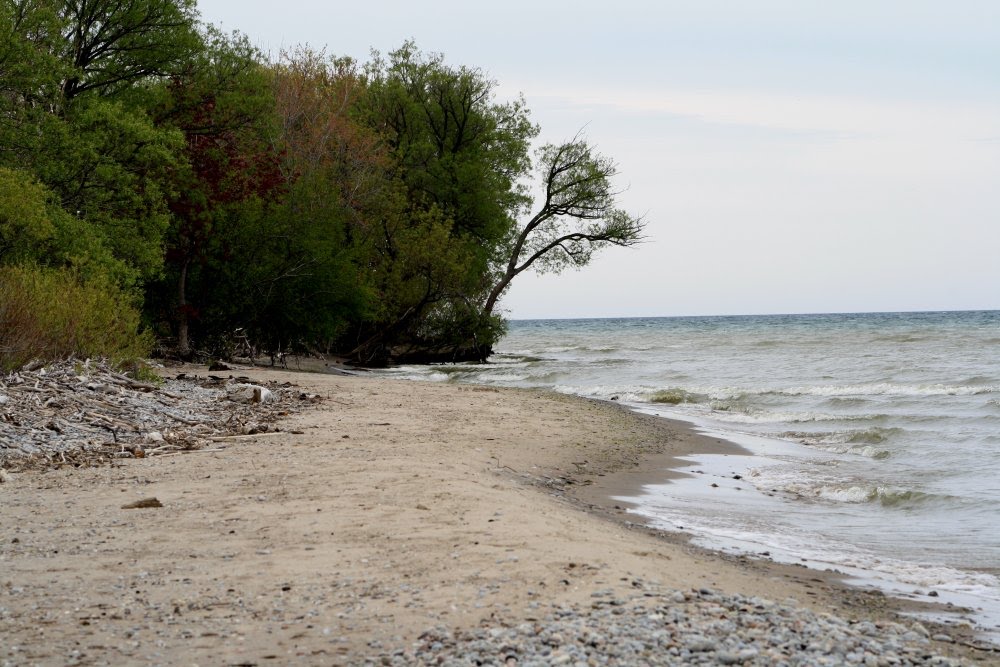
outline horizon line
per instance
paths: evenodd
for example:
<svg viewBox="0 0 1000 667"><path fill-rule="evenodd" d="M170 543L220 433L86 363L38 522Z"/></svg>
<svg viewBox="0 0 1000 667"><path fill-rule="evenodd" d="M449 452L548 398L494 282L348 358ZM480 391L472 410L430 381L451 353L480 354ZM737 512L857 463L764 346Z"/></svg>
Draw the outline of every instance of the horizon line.
<svg viewBox="0 0 1000 667"><path fill-rule="evenodd" d="M508 321L555 321L588 320L643 319L721 318L742 317L783 317L806 316L847 315L897 315L963 313L993 313L1000 312L1000 308L986 308L984 309L944 309L922 310L905 310L885 311L881 310L865 311L828 311L796 312L738 313L716 314L654 315L567 316L561 317L510 317Z"/></svg>

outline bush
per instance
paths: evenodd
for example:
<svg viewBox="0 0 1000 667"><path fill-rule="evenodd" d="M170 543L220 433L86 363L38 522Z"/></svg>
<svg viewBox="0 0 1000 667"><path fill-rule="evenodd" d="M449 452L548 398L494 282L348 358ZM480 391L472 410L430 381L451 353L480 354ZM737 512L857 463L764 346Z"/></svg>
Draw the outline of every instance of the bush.
<svg viewBox="0 0 1000 667"><path fill-rule="evenodd" d="M140 315L131 297L106 280L94 279L84 281L73 270L40 268L36 266L0 266L0 369L8 371L19 367L34 359L49 361L71 357L107 357L116 363L149 355L153 341L149 332L140 331Z"/></svg>

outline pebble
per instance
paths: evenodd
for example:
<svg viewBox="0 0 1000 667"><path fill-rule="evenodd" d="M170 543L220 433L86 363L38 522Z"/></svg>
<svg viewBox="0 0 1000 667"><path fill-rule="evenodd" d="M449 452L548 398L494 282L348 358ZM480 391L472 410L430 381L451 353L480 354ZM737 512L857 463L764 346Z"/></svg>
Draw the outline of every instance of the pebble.
<svg viewBox="0 0 1000 667"><path fill-rule="evenodd" d="M896 623L850 622L828 613L820 614L788 602L776 603L754 597L724 594L708 589L698 589L687 592L669 591L650 597L648 592L615 605L550 606L547 616L536 621L506 624L494 622L474 631L457 631L441 625L428 630L406 651L380 655L368 664L464 666L469 665L517 665L521 667L564 665L595 667L610 665L720 665L804 667L814 665L882 665L954 667L970 664L959 659L930 654L924 627L916 622L908 628ZM612 596L612 591L598 589L592 597L600 599ZM935 634L934 640L951 641L950 637Z"/></svg>

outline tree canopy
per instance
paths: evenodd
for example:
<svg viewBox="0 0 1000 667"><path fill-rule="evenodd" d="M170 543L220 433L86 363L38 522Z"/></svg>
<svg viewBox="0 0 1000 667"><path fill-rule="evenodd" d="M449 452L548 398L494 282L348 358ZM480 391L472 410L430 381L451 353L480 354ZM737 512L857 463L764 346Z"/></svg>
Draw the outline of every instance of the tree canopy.
<svg viewBox="0 0 1000 667"><path fill-rule="evenodd" d="M551 271L583 267L600 248L639 243L644 221L618 208L615 164L580 138L531 150L539 133L523 98L501 99L495 82L481 69L449 64L441 54L422 52L413 42L363 63L300 46L271 61L239 34L226 34L199 21L194 0L12 0L0 4L0 265L67 273L34 286L74 280L141 309L145 324L168 353L226 355L237 330L265 350L333 351L363 363L486 358L505 326L497 305L515 277L528 269ZM533 202L532 178L539 179L541 198Z"/></svg>

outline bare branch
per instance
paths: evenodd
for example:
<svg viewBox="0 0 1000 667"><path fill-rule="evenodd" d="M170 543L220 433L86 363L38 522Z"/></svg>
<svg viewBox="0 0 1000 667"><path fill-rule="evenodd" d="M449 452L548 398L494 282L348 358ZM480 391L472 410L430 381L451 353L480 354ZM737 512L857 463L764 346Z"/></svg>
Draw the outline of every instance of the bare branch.
<svg viewBox="0 0 1000 667"><path fill-rule="evenodd" d="M616 200L623 192L612 187L612 180L618 173L617 166L613 161L596 153L579 132L572 140L562 144L544 146L538 151L545 196L540 208L524 225L513 241L504 274L489 295L484 306L484 314L490 314L500 296L507 288L514 277L533 266L556 272L568 267L586 266L595 251L606 246L628 247L642 242L645 222L642 217L631 215L616 207Z"/></svg>

